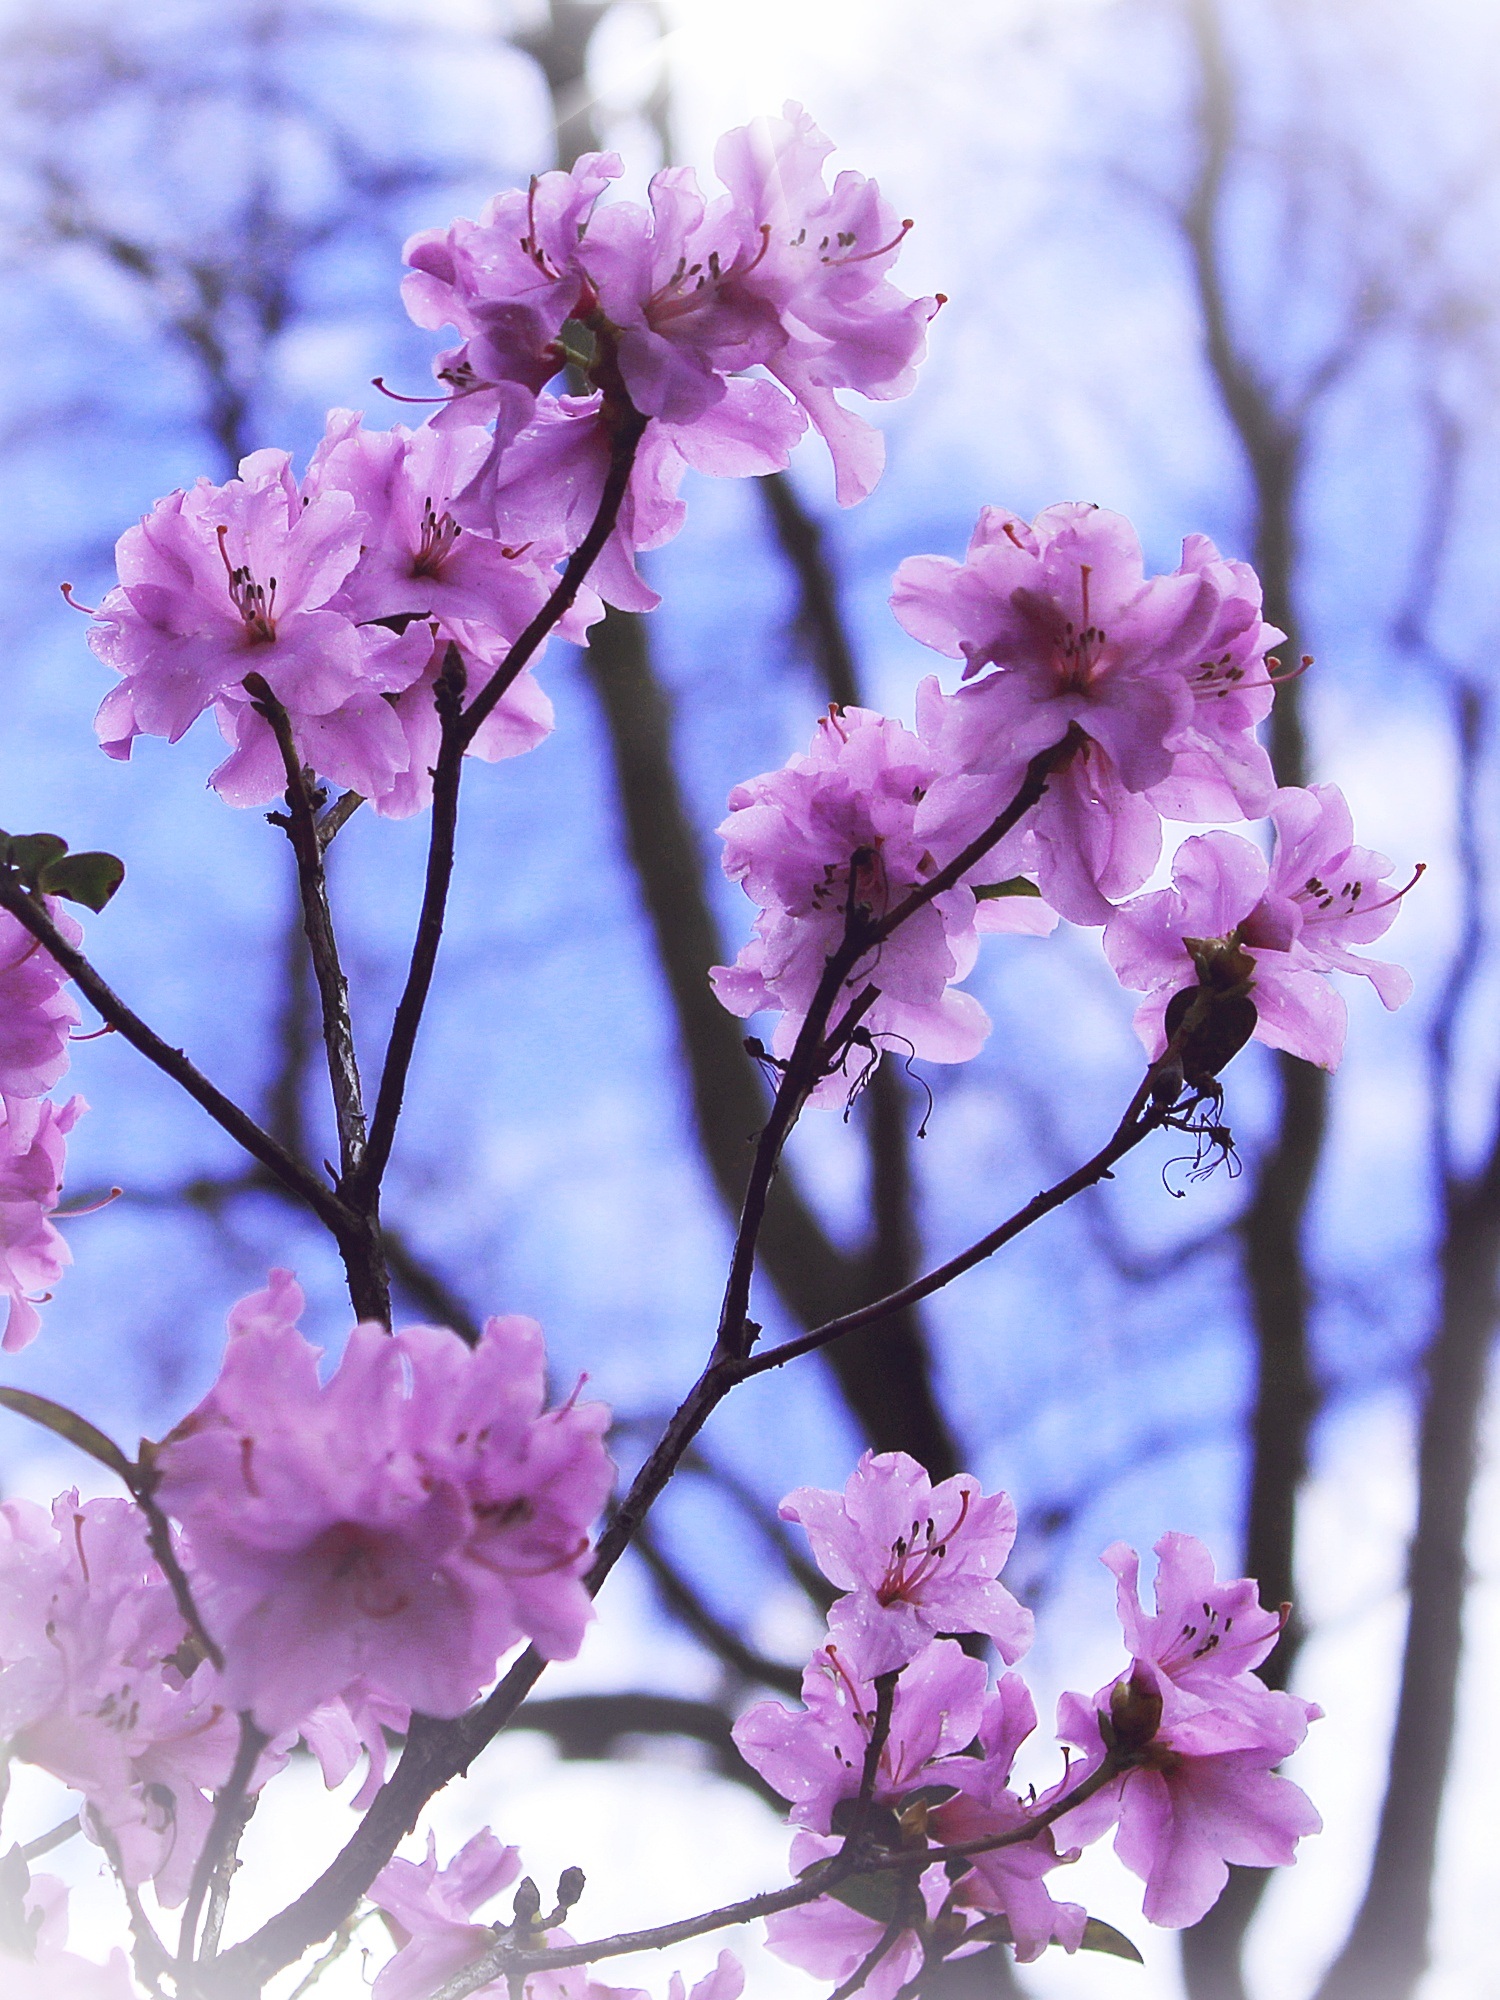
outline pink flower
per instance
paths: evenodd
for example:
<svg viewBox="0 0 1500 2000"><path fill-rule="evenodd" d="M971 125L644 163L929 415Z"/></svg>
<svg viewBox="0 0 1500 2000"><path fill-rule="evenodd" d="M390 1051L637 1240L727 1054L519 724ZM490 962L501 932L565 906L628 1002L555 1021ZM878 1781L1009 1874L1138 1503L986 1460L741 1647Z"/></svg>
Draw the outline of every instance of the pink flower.
<svg viewBox="0 0 1500 2000"><path fill-rule="evenodd" d="M1036 1809L1011 1791L1009 1782L1017 1749L1036 1727L1035 1705L1019 1674L1004 1674L997 1690L987 1696L977 1734L981 1756L956 1756L933 1768L933 1779L957 1787L958 1795L937 1807L928 1821L933 1837L946 1846L1003 1834L1024 1826ZM956 1882L953 1894L956 1905L986 1915L1003 1914L1009 1921L1018 1961L1029 1963L1055 1942L1072 1953L1081 1941L1088 1914L1082 1906L1054 1901L1042 1879L1062 1862L1076 1859L1076 1851L1060 1856L1049 1828L1029 1839L973 1856L969 1872Z"/></svg>
<svg viewBox="0 0 1500 2000"><path fill-rule="evenodd" d="M435 1837L429 1831L426 1857L419 1864L397 1856L376 1877L369 1891L401 1948L377 1976L372 1991L375 2000L423 2000L492 1946L495 1935L488 1924L472 1922L474 1913L518 1877L520 1867L517 1848L503 1846L488 1828L475 1835L444 1869L437 1868ZM503 1990L502 1981L480 1991Z"/></svg>
<svg viewBox="0 0 1500 2000"><path fill-rule="evenodd" d="M864 1454L842 1494L809 1487L796 1490L781 1503L781 1517L803 1524L820 1568L846 1595L835 1602L829 1629L869 1676L906 1664L936 1633L974 1633L989 1636L1009 1665L1030 1646L1034 1619L996 1579L1014 1545L1016 1509L1005 1492L985 1496L973 1476L958 1474L933 1487L925 1470L906 1453Z"/></svg>
<svg viewBox="0 0 1500 2000"><path fill-rule="evenodd" d="M67 975L24 926L7 911L0 911L0 1098L34 1099L53 1087L68 1069L70 1030L81 1022L77 1004L66 987ZM55 897L46 900L47 914L73 946L82 944L83 930Z"/></svg>
<svg viewBox="0 0 1500 2000"><path fill-rule="evenodd" d="M866 1914L834 1896L824 1896L766 1918L766 1945L775 1955L825 1981L843 1983L881 1940L887 1920ZM903 1985L919 1971L924 1961L924 1943L918 1929L903 1929L859 1989L872 2000L893 2000ZM792 1841L791 1868L798 1875L839 1848L839 1840L801 1830ZM929 1923L941 1911L950 1885L940 1864L926 1869L918 1880L922 1911Z"/></svg>
<svg viewBox="0 0 1500 2000"><path fill-rule="evenodd" d="M727 195L707 202L690 168L667 168L651 179L648 210L632 203L616 203L595 212L579 251L606 320L619 329L617 360L632 402L639 411L675 424L692 424L723 398L729 374L769 360L787 340L774 305L755 291L745 271L759 262L764 245L758 226Z"/></svg>
<svg viewBox="0 0 1500 2000"><path fill-rule="evenodd" d="M991 823L1015 792L1032 757L1072 738L1074 750L995 866L1032 861L1046 899L1077 923L1103 923L1114 900L1140 885L1157 861L1160 811L1261 810L1270 789L1269 767L1252 734L1270 698L1261 655L1277 634L1259 621L1259 587L1245 566L1224 563L1202 537L1186 545L1183 566L1174 575L1147 578L1138 540L1126 519L1098 508L1069 503L1048 509L1031 525L1003 509L983 509L963 565L938 557L911 557L898 568L891 605L902 625L923 643L964 662L965 687L934 709L925 730L946 768L919 813L919 829L953 850Z"/></svg>
<svg viewBox="0 0 1500 2000"><path fill-rule="evenodd" d="M212 1813L208 1794L226 1779L239 1735L209 1666L196 1663L169 1586L149 1551L141 1517L129 1501L104 1499L81 1503L74 1492L56 1500L50 1514L21 1501L0 1508L0 1731L14 1756L43 1768L84 1795L84 1831L109 1841L130 1883L154 1880L159 1899L169 1906L182 1900Z"/></svg>
<svg viewBox="0 0 1500 2000"><path fill-rule="evenodd" d="M1115 1852L1146 1884L1144 1915L1154 1923L1175 1929L1196 1922L1216 1900L1228 1875L1228 1863L1268 1867L1293 1862L1298 1838L1319 1831L1321 1819L1298 1787L1275 1774L1275 1766L1296 1749L1321 1710L1296 1696L1268 1689L1249 1669L1269 1652L1282 1621L1260 1609L1253 1581L1217 1584L1208 1552L1192 1536L1168 1535L1159 1544L1155 1616L1148 1618L1139 1603L1135 1552L1116 1544L1103 1558L1120 1579L1120 1608L1127 1644L1136 1650L1131 1669L1089 1701L1066 1693L1059 1704L1059 1733L1087 1754L1072 1776L1077 1784L1097 1769L1106 1751L1101 1715L1108 1716L1111 1739L1135 1758L1134 1766L1056 1823L1059 1837L1087 1843L1115 1825Z"/></svg>
<svg viewBox="0 0 1500 2000"><path fill-rule="evenodd" d="M832 1642L816 1650L803 1677L804 1710L795 1713L773 1700L748 1709L734 1724L734 1739L746 1761L792 1803L791 1819L822 1833L833 1828L837 1806L857 1797L876 1715L877 1695L867 1663ZM932 1762L967 1747L978 1729L988 1676L982 1662L969 1658L954 1640L932 1640L901 1674L895 1686L888 1737L880 1753L872 1797L875 1803L893 1805L923 1785Z"/></svg>
<svg viewBox="0 0 1500 2000"><path fill-rule="evenodd" d="M789 1056L829 961L844 940L850 902L871 917L883 916L938 869L939 862L916 830L917 808L937 769L930 749L899 724L865 709L833 711L820 722L807 754L792 757L784 768L738 785L730 795L731 814L722 825L725 870L761 908L754 936L732 967L714 969L713 988L726 1008L741 1016L768 1008L781 1012L771 1048L779 1059ZM975 963L979 927L1042 931L1056 920L1035 897L1008 897L980 906L969 888L960 885L927 903L849 971L832 1022L871 984L880 996L860 1020L871 1044L849 1066L862 1071L874 1058L872 1051L893 1045L939 1062L965 1061L981 1047L990 1024L975 999L953 988ZM814 1102L843 1101L849 1084L836 1075L822 1085Z"/></svg>
<svg viewBox="0 0 1500 2000"><path fill-rule="evenodd" d="M565 322L582 308L586 279L579 262L579 241L601 192L623 171L616 154L587 154L570 171L553 171L534 179L527 190L509 191L493 197L476 222L461 218L444 230L422 231L406 244L405 260L412 268L401 289L409 313L417 324L434 330L455 325L464 344L436 358L435 373L451 392L451 401L435 420L437 427L495 425L495 449L501 452L531 419L538 394L564 364L557 340Z"/></svg>
<svg viewBox="0 0 1500 2000"><path fill-rule="evenodd" d="M588 588L580 600L585 624L599 615L597 597L628 610L651 610L661 601L635 569L635 552L663 545L679 532L687 511L677 492L686 469L721 477L747 477L785 468L805 421L774 385L762 380L726 381L722 398L688 424L653 419L642 438L616 525L590 572ZM510 546L529 545L536 559L562 561L583 541L597 513L610 465L611 433L601 396L540 398L531 425L503 452L492 450L456 504L460 520Z"/></svg>
<svg viewBox="0 0 1500 2000"><path fill-rule="evenodd" d="M942 301L906 298L886 278L908 230L873 182L851 171L839 174L831 191L824 181L824 162L833 148L799 104L788 102L780 119L760 119L726 134L716 149L715 167L745 220L744 241L755 248L732 269L726 288L731 298L771 308L780 324L785 343L763 358L770 373L786 386L823 437L833 458L840 505L861 501L874 488L884 464L884 439L865 420L840 404L834 392L846 387L874 400L893 400L910 393L925 346L925 329Z"/></svg>
<svg viewBox="0 0 1500 2000"><path fill-rule="evenodd" d="M1220 991L1247 994L1256 1011L1255 1038L1332 1070L1342 1054L1347 1019L1344 1001L1325 976L1334 969L1368 976L1388 1009L1398 1006L1411 994L1411 977L1399 967L1359 958L1347 946L1381 936L1393 920L1405 890L1391 891L1387 858L1352 845L1348 806L1335 786L1319 786L1305 792L1289 787L1275 794L1270 808L1278 842L1269 867L1257 848L1238 836L1218 830L1185 840L1173 861L1173 888L1145 895L1116 912L1105 930L1105 952L1123 985L1148 994L1135 1016L1136 1031L1154 1060L1167 1047L1166 1010L1174 994L1205 981Z"/></svg>
<svg viewBox="0 0 1500 2000"><path fill-rule="evenodd" d="M331 601L333 607L362 625L379 619L431 618L446 632L454 622L487 627L507 643L517 638L544 604L554 580L531 554L462 527L452 513L456 497L475 477L489 448L485 432L475 428L365 430L360 413L339 409L329 413L324 439L314 454L303 489L308 495L346 494L364 523L358 559Z"/></svg>
<svg viewBox="0 0 1500 2000"><path fill-rule="evenodd" d="M1223 558L1207 536L1187 536L1177 577L1194 576L1199 583L1192 611L1181 630L1177 651L1194 705L1191 720L1170 738L1173 760L1170 775L1150 790L1151 801L1167 819L1203 821L1260 817L1266 810L1275 782L1268 754L1256 739L1255 728L1271 711L1275 693L1268 650L1286 635L1262 620L1262 588L1254 569L1241 561Z"/></svg>
<svg viewBox="0 0 1500 2000"><path fill-rule="evenodd" d="M218 1384L159 1449L160 1501L185 1527L207 1621L226 1654L226 1695L271 1734L292 1727L358 1681L373 1698L444 1717L459 1714L493 1676L500 1654L526 1637L549 1659L574 1656L593 1611L580 1579L588 1558L588 1530L610 1490L611 1466L600 1440L609 1418L602 1405L573 1402L546 1412L542 1338L534 1322L516 1317L491 1319L473 1351L447 1329L356 1327L332 1378L319 1384L316 1351L296 1329L303 1297L283 1271L231 1315L229 1345Z"/></svg>
<svg viewBox="0 0 1500 2000"><path fill-rule="evenodd" d="M348 494L326 490L303 500L284 452L259 451L242 461L239 478L218 489L206 482L167 497L116 545L120 584L106 595L89 637L96 654L124 677L101 705L96 726L107 754L126 758L137 734L159 735L175 742L210 704L236 751L210 780L235 804L265 804L280 788L248 750L246 675L261 675L292 717L300 750L323 775L372 795L404 767L405 747L399 726L380 697L409 685L426 663L425 640L357 623L330 605L359 558L363 521Z"/></svg>
<svg viewBox="0 0 1500 2000"><path fill-rule="evenodd" d="M27 1347L41 1328L37 1309L72 1259L67 1244L50 1219L60 1199L68 1134L88 1106L80 1095L62 1104L43 1098L0 1099L0 1296L9 1296L9 1311L2 1343L5 1352Z"/></svg>

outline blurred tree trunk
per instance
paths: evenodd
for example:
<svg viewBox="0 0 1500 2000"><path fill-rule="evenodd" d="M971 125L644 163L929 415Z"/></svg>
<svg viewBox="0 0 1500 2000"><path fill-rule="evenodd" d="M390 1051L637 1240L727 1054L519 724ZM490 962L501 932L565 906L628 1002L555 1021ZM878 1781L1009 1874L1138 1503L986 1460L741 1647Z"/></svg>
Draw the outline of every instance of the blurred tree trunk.
<svg viewBox="0 0 1500 2000"><path fill-rule="evenodd" d="M1244 1532L1244 1564L1270 1606L1293 1601L1297 1497L1307 1472L1310 1433L1320 1402L1309 1349L1311 1292L1304 1242L1309 1202L1324 1149L1329 1084L1325 1072L1284 1053L1275 1054L1278 1102L1272 1133L1253 1163L1251 1189L1240 1223L1242 1261L1254 1343L1254 1380ZM1198 170L1181 218L1210 373L1249 473L1253 514L1252 555L1264 588L1266 618L1288 634L1282 660L1293 669L1301 654L1296 606L1297 516L1309 411L1296 406L1288 417L1233 321L1222 223L1226 185L1241 138L1233 77L1216 0L1189 0L1187 15L1198 76ZM1183 1973L1191 2000L1247 2000L1240 1962L1244 1938L1269 1878L1266 1870L1234 1868L1220 1902L1182 1938ZM1268 744L1278 784L1305 786L1309 775L1300 678L1278 688ZM1272 1687L1287 1686L1303 1633L1294 1615L1261 1673Z"/></svg>
<svg viewBox="0 0 1500 2000"><path fill-rule="evenodd" d="M1431 1037L1434 1150L1440 1193L1438 1318L1422 1363L1417 1516L1407 1560L1408 1611L1401 1677L1382 1808L1365 1893L1346 1941L1319 1988L1317 2000L1410 2000L1429 1962L1434 1880L1442 1805L1455 1731L1468 1580L1467 1539L1490 1357L1500 1310L1500 1104L1494 1110L1489 1154L1472 1174L1456 1170L1452 1127L1454 1033L1478 972L1483 938L1483 885L1477 794L1487 703L1470 687L1458 700L1460 871L1465 905L1459 943L1435 1011Z"/></svg>

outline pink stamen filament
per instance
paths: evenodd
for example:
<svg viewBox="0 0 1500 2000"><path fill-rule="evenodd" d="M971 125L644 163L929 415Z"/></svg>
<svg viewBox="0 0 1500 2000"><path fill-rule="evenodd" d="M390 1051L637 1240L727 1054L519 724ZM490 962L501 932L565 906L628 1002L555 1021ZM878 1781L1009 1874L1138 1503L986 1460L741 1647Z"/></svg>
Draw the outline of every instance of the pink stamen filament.
<svg viewBox="0 0 1500 2000"><path fill-rule="evenodd" d="M897 234L887 243L868 252L855 254L840 258L822 258L822 263L831 266L839 266L862 261L869 261L887 254L897 248L914 226L914 219L908 218L903 221Z"/></svg>

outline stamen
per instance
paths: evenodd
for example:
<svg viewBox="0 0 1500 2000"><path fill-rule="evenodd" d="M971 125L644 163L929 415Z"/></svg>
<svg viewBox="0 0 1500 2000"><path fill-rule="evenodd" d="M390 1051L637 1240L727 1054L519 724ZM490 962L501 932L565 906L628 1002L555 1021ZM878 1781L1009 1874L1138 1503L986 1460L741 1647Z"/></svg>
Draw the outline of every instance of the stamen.
<svg viewBox="0 0 1500 2000"><path fill-rule="evenodd" d="M1389 907L1402 901L1405 895L1411 891L1426 872L1428 864L1423 862L1417 864L1411 877L1401 889L1395 891L1383 901L1373 905L1362 906L1361 914L1372 913Z"/></svg>
<svg viewBox="0 0 1500 2000"><path fill-rule="evenodd" d="M382 376L371 378L371 385L390 400L413 405L424 405L445 404L455 400L457 395L469 392L457 391L450 395L443 396L419 397L407 395L390 390Z"/></svg>
<svg viewBox="0 0 1500 2000"><path fill-rule="evenodd" d="M59 1208L53 1211L50 1219L54 1221L65 1221L88 1216L99 1212L111 1205L114 1200L122 1196L124 1190L116 1185L107 1194L91 1204L69 1208Z"/></svg>
<svg viewBox="0 0 1500 2000"><path fill-rule="evenodd" d="M59 587L66 602L73 608L90 616L97 615L97 608L87 606L73 596L73 585L69 582L62 582Z"/></svg>
<svg viewBox="0 0 1500 2000"><path fill-rule="evenodd" d="M914 225L914 219L908 218L903 221L897 235L885 244L868 252L839 258L824 256L819 260L828 265L835 266L876 259L898 248Z"/></svg>

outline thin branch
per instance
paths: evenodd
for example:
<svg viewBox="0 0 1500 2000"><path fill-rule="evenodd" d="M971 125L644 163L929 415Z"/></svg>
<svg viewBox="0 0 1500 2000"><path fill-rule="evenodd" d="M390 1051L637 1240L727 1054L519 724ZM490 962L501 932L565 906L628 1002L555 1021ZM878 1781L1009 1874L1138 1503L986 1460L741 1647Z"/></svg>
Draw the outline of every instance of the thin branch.
<svg viewBox="0 0 1500 2000"><path fill-rule="evenodd" d="M593 564L614 531L648 419L631 406L622 388L613 394L624 401L617 409L610 464L593 522L578 548L572 553L554 590L472 704L463 707L463 665L457 648L450 645L436 691L442 727L434 778L432 825L423 902L406 984L396 1009L359 1183L368 1190L378 1190L390 1155L412 1059L441 940L454 861L462 759L479 728L573 604Z"/></svg>
<svg viewBox="0 0 1500 2000"><path fill-rule="evenodd" d="M14 916L43 944L103 1020L196 1101L222 1129L319 1217L342 1244L357 1220L337 1195L274 1140L254 1119L215 1086L177 1049L172 1048L120 999L83 954L70 945L41 906L28 895L12 874L0 872L0 905Z"/></svg>
<svg viewBox="0 0 1500 2000"><path fill-rule="evenodd" d="M323 1035L340 1145L341 1186L358 1172L366 1146L366 1126L359 1069L349 1009L347 980L343 971L329 899L322 841L309 788L309 775L302 764L287 711L261 675L250 674L244 680L254 708L272 730L282 757L286 781L286 814L270 816L285 829L296 861L305 937L320 993Z"/></svg>
<svg viewBox="0 0 1500 2000"><path fill-rule="evenodd" d="M1076 1787L1008 1831L955 1844L894 1851L858 1852L848 1843L835 1855L805 1873L800 1882L782 1890L765 1892L685 1920L543 1952L519 1952L507 1937L439 1988L430 2000L464 2000L494 1979L592 1964L606 1958L659 1949L812 1902L853 1877L902 1870L911 1871L1027 1843L1042 1835L1054 1822L1121 1777L1128 1764L1108 1754L1099 1767Z"/></svg>
<svg viewBox="0 0 1500 2000"><path fill-rule="evenodd" d="M994 1253L1041 1218L1083 1190L1110 1176L1113 1167L1165 1121L1166 1112L1150 1102L1151 1086L1160 1066L1153 1065L1109 1141L1085 1164L1043 1192L970 1247L905 1287L824 1325L734 1364L735 1379L744 1380L784 1364L932 1295Z"/></svg>
<svg viewBox="0 0 1500 2000"><path fill-rule="evenodd" d="M248 1788L268 1739L247 1712L240 1716L240 1738L234 1762L225 1783L215 1798L212 1820L193 1872L182 1915L177 1962L180 1975L194 1963L194 1950L199 1917L216 1874L230 1861L245 1823ZM205 1936L204 1959L213 1958Z"/></svg>
<svg viewBox="0 0 1500 2000"><path fill-rule="evenodd" d="M28 1863L42 1858L71 1839L81 1831L81 1822L79 1814L75 1813L43 1835L22 1846L20 1850L22 1859Z"/></svg>

